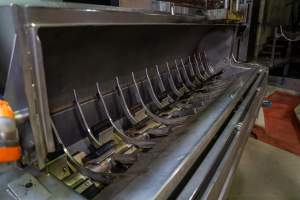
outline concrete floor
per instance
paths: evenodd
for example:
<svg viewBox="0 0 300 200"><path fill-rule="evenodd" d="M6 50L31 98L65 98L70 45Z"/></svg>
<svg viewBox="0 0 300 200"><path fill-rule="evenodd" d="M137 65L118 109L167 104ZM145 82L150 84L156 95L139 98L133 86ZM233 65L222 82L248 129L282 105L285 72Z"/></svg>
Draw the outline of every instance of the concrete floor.
<svg viewBox="0 0 300 200"><path fill-rule="evenodd" d="M230 191L229 200L300 200L300 157L288 152L264 143L253 138L249 138L240 162ZM282 79L277 77L271 77L270 84L268 88L267 96L271 94L275 91L284 91L296 95L300 95L300 80L286 79L282 82ZM262 110L261 110L256 123L259 126L264 127L264 119Z"/></svg>
<svg viewBox="0 0 300 200"><path fill-rule="evenodd" d="M300 157L280 149L251 138L250 137L246 146L239 165L230 191L229 200L300 200Z"/></svg>

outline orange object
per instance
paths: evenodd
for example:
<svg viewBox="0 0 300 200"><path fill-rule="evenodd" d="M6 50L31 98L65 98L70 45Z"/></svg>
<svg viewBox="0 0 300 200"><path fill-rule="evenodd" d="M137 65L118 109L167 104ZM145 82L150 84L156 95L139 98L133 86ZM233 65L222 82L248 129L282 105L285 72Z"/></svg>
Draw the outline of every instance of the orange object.
<svg viewBox="0 0 300 200"><path fill-rule="evenodd" d="M8 102L4 101L5 100L0 100L0 117L6 117L14 119L12 118L14 118L14 114L12 109L9 105Z"/></svg>
<svg viewBox="0 0 300 200"><path fill-rule="evenodd" d="M21 150L20 146L11 146L6 147L0 147L0 163L14 162L20 159L21 155Z"/></svg>
<svg viewBox="0 0 300 200"><path fill-rule="evenodd" d="M12 109L6 101L2 100L0 100L0 122L3 128L4 127L9 127L13 130L9 130L3 129L7 131L5 132L1 132L1 141L4 145L0 146L0 163L3 163L14 162L20 159L21 155L21 149L19 145L18 144L18 138L17 134L18 134L17 130L15 128L11 128L11 124L15 124L14 115L14 113ZM16 142L15 146L7 145L6 147L5 143L9 141L10 143L12 142ZM8 138L10 139L5 139Z"/></svg>
<svg viewBox="0 0 300 200"><path fill-rule="evenodd" d="M265 129L258 127L254 127L253 132L258 140L260 140L264 142L280 148L293 153L300 156L300 125L298 120L294 112L294 108L300 103L300 97L286 93L277 91L267 98L267 99L272 101L272 107L268 108L263 108L265 119Z"/></svg>

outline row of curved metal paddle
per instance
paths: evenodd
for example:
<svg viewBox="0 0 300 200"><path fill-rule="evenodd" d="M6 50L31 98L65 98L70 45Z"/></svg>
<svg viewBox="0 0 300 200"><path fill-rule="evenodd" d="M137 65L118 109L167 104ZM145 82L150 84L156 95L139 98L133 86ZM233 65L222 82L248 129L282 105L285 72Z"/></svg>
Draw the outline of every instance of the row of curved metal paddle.
<svg viewBox="0 0 300 200"><path fill-rule="evenodd" d="M167 62L164 82L163 75L157 65L155 67L156 76L155 76L158 86L156 92L147 68L145 70L145 77L146 89L156 110L151 109L142 96L139 84L134 73L131 73L132 83L137 101L140 104L143 117L137 118L135 113L132 112L128 105L118 77L115 78L116 90L117 97L119 101L127 119L131 124L132 128L125 131L121 123L117 122L112 119L111 114L100 89L100 84L96 82L96 91L97 99L103 106L107 118L112 128L112 132L118 139L104 143L97 138L89 126L80 103L77 96L76 90L74 88L74 104L90 144L94 147L95 151L85 157L81 162L74 158L67 147L62 140L60 135L53 122L51 122L53 131L58 141L62 146L69 161L79 172L91 179L104 185L110 183L117 176L122 176L127 174L115 172L124 172L138 159L137 153L146 151L153 148L157 140L154 143L153 138L157 138L164 137L171 133L174 128L182 126L188 118L204 109L207 104L221 94L224 89L230 84L231 80L223 79L219 78L223 71L218 71L208 63L205 53L202 52L189 57L186 64L181 58L180 65L175 61L172 70ZM84 165L99 157L119 143L121 143L134 150L123 152L114 152L106 156L108 160L109 164L103 171L94 171ZM170 91L167 91L166 83ZM101 161L95 163L100 165Z"/></svg>

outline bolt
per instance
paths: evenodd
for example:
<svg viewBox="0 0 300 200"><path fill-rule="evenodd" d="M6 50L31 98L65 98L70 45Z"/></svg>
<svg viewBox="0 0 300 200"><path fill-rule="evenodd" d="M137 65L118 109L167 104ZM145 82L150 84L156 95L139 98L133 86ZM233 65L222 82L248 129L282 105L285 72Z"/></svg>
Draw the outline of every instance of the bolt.
<svg viewBox="0 0 300 200"><path fill-rule="evenodd" d="M26 189L27 188L31 188L33 186L32 182L29 182L25 184Z"/></svg>
<svg viewBox="0 0 300 200"><path fill-rule="evenodd" d="M63 172L67 172L67 167L65 167L67 166L63 167Z"/></svg>

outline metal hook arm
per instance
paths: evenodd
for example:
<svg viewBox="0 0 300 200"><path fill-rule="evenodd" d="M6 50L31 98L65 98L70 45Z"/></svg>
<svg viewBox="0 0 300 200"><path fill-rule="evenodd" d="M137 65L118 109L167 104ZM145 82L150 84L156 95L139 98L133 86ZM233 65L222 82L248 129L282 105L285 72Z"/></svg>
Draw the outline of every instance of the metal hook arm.
<svg viewBox="0 0 300 200"><path fill-rule="evenodd" d="M181 73L178 66L177 61L178 60L174 60L175 64L175 68L178 76L179 77L178 81L179 79L179 83L180 83L182 87L178 90L183 90L183 93L189 93L190 91L191 90L187 87L182 78Z"/></svg>
<svg viewBox="0 0 300 200"><path fill-rule="evenodd" d="M139 140L137 140L126 135L124 131L116 125L112 119L102 94L100 90L99 84L97 81L96 85L98 97L100 98L100 102L101 101L105 111L105 113L111 124L116 131L116 134L126 143L131 144L138 147L147 149L152 148L155 143L154 142Z"/></svg>
<svg viewBox="0 0 300 200"><path fill-rule="evenodd" d="M119 95L117 95L120 102L122 108L127 118L131 123L132 125L136 125L138 123L138 119L137 121L136 119L132 114L129 108L128 107L124 94L119 82L119 78L117 76L115 79L117 87L117 94Z"/></svg>
<svg viewBox="0 0 300 200"><path fill-rule="evenodd" d="M91 130L88 124L82 109L77 96L76 90L74 88L73 92L75 104L77 109L79 113L79 114L83 127L87 133L88 138L91 143L95 148L99 148L101 145L100 141L97 139L96 139Z"/></svg>
<svg viewBox="0 0 300 200"><path fill-rule="evenodd" d="M159 70L159 69L158 65L155 65L156 71L158 78L158 82L159 88L161 92L161 93L165 93L166 91L166 89L163 82L161 74Z"/></svg>
<svg viewBox="0 0 300 200"><path fill-rule="evenodd" d="M201 82L198 78L195 72L194 67L192 63L191 57L190 56L188 57L190 70L191 75L195 82L197 86L201 87L202 86Z"/></svg>
<svg viewBox="0 0 300 200"><path fill-rule="evenodd" d="M156 95L151 81L148 71L147 67L145 70L146 78L149 88L148 86L147 89L153 102L159 109L163 109L165 107L160 101Z"/></svg>
<svg viewBox="0 0 300 200"><path fill-rule="evenodd" d="M89 170L91 169L86 168L83 166L75 159L73 157L69 150L64 144L58 132L52 119L50 118L51 127L58 142L62 147L64 152L66 155L68 159L68 160L79 172L95 181L100 182L106 185L111 183L113 178L117 176L114 174L102 172L96 172Z"/></svg>
<svg viewBox="0 0 300 200"><path fill-rule="evenodd" d="M122 137L120 138L126 140L128 136L125 135L122 129L117 126L112 119L112 118L109 112L106 104L99 87L99 83L97 81L96 86L97 90L97 94L100 99L100 101L101 101L105 111L106 116L113 127L117 132L118 134L118 136Z"/></svg>
<svg viewBox="0 0 300 200"><path fill-rule="evenodd" d="M184 116L183 118L169 119L163 118L156 115L152 112L150 110L146 105L143 100L137 83L135 77L134 72L132 72L132 78L136 91L136 95L137 99L141 104L143 108L150 117L155 121L162 124L169 125L179 124L183 124L186 119Z"/></svg>
<svg viewBox="0 0 300 200"><path fill-rule="evenodd" d="M194 59L196 66L195 64L196 72L197 76L201 79L199 80L205 81L206 80L204 76L201 74L201 70L200 70L198 61L195 53L194 55Z"/></svg>
<svg viewBox="0 0 300 200"><path fill-rule="evenodd" d="M204 76L206 80L210 78L210 73L209 75L205 67L205 63L199 51L198 55L200 63L200 65L199 65L201 69L203 72Z"/></svg>
<svg viewBox="0 0 300 200"><path fill-rule="evenodd" d="M191 77L195 77L195 73L191 59L190 55L188 58L189 63L189 67L190 71L189 69Z"/></svg>
<svg viewBox="0 0 300 200"><path fill-rule="evenodd" d="M181 59L181 61L183 72L183 76L184 80L188 87L190 87L192 89L196 88L196 87L189 78L188 75L187 71L186 70L185 65L183 61L183 59Z"/></svg>
<svg viewBox="0 0 300 200"><path fill-rule="evenodd" d="M175 82L172 75L168 62L166 63L167 67L168 75L168 80L170 87L172 91L176 96L180 98L181 97L184 95L181 91L178 90L175 84Z"/></svg>
<svg viewBox="0 0 300 200"><path fill-rule="evenodd" d="M205 51L202 52L203 56L203 57L209 70L212 75L216 74L215 73L214 67L212 67L212 66L208 60L207 56L205 52Z"/></svg>
<svg viewBox="0 0 300 200"><path fill-rule="evenodd" d="M201 60L204 67L205 68L208 75L210 77L214 76L216 74L214 68L209 63L207 59L207 57L204 51L203 52L199 52L199 56Z"/></svg>
<svg viewBox="0 0 300 200"><path fill-rule="evenodd" d="M154 66L156 67L156 70L158 78L159 86L161 93L167 93L167 97L165 98L169 99L169 102L172 103L176 101L166 92L165 86L162 80L162 78L158 65Z"/></svg>
<svg viewBox="0 0 300 200"><path fill-rule="evenodd" d="M184 84L183 81L183 79L180 72L177 62L176 58L174 61L175 65L176 72L178 80L178 81L180 84Z"/></svg>

